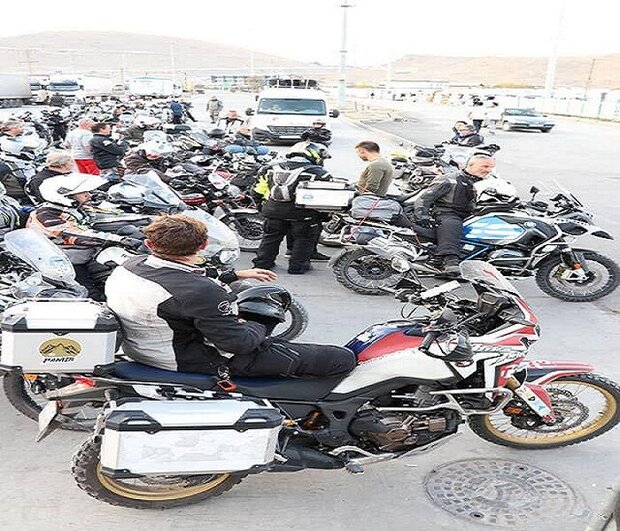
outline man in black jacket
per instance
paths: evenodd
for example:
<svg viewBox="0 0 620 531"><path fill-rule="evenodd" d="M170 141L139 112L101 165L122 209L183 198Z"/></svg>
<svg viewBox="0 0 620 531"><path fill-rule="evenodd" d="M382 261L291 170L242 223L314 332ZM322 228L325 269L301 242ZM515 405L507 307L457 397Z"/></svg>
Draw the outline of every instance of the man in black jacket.
<svg viewBox="0 0 620 531"><path fill-rule="evenodd" d="M93 137L90 144L91 146L93 158L97 166L102 172L102 176L109 174L119 167L122 159L129 147L126 142L117 142L111 139L111 125L108 123L97 123L92 126Z"/></svg>
<svg viewBox="0 0 620 531"><path fill-rule="evenodd" d="M165 182L169 182L171 178L165 174L167 167L164 156L173 152L167 145L154 141L150 141L142 144L136 149L129 152L122 161L127 169L127 173L138 174L153 171Z"/></svg>
<svg viewBox="0 0 620 531"><path fill-rule="evenodd" d="M328 181L332 179L331 174L322 167L323 160L329 156L324 146L307 142L301 142L294 145L286 156L288 160L265 167L263 173L267 178L270 190L269 197L263 205L262 213L265 218L264 233L256 257L253 261L255 266L267 269L273 268L283 239L289 234L293 241L289 262L288 274L303 274L310 270L310 261L315 251L321 231L321 214L315 210L297 207L295 203L295 190L300 181L319 180Z"/></svg>
<svg viewBox="0 0 620 531"><path fill-rule="evenodd" d="M25 190L35 204L43 203L45 200L42 196L39 189L42 183L49 178L71 173L74 169L74 160L70 151L59 150L52 151L46 156L45 168L30 179L26 185Z"/></svg>
<svg viewBox="0 0 620 531"><path fill-rule="evenodd" d="M473 213L476 203L476 193L474 187L476 181L486 178L491 172L495 166L495 160L490 156L478 154L471 157L464 170L449 172L434 179L431 184L415 202L414 209L415 223L422 228L421 235L436 225L437 248L436 255L443 259L443 268L445 273L451 275L458 274L461 248L460 242L464 219Z"/></svg>
<svg viewBox="0 0 620 531"><path fill-rule="evenodd" d="M239 318L234 296L226 284L238 279L274 280L277 276L269 271L258 269L225 273L218 278L208 277L204 269L196 265L200 260L198 253L206 247L208 234L204 224L186 216L162 216L146 228L147 245L154 255L134 257L116 269L106 283L107 304L121 320L124 332L123 351L129 356L139 362L167 370L213 374L228 372L232 375L251 376L320 376L343 375L355 368L355 356L350 350L339 347L297 344L266 337L267 327L256 322L245 321Z"/></svg>

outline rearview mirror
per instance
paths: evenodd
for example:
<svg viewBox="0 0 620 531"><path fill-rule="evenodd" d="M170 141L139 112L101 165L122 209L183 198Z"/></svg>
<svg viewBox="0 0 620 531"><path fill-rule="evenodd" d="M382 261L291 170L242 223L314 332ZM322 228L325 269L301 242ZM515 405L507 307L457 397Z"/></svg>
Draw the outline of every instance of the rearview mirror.
<svg viewBox="0 0 620 531"><path fill-rule="evenodd" d="M340 111L335 109L334 109L329 112L329 116L332 118L338 118L340 114Z"/></svg>
<svg viewBox="0 0 620 531"><path fill-rule="evenodd" d="M252 116L254 113L254 109L250 108L247 108L245 112L246 116Z"/></svg>
<svg viewBox="0 0 620 531"><path fill-rule="evenodd" d="M536 186L532 186L529 191L529 193L534 195L540 192L540 191Z"/></svg>
<svg viewBox="0 0 620 531"><path fill-rule="evenodd" d="M447 361L459 362L460 361L468 361L472 359L473 355L473 349L467 332L464 330L456 333L455 337L449 340L449 344L454 346L443 359Z"/></svg>

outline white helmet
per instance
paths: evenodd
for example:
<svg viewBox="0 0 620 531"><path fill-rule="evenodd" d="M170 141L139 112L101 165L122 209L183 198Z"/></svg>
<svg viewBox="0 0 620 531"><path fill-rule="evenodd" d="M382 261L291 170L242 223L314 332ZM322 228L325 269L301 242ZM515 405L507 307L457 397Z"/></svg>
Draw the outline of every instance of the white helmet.
<svg viewBox="0 0 620 531"><path fill-rule="evenodd" d="M5 137L0 138L0 149L4 152L13 155L20 155L26 146L21 138Z"/></svg>
<svg viewBox="0 0 620 531"><path fill-rule="evenodd" d="M39 193L47 203L48 202L65 206L75 206L75 202L70 196L80 193L93 191L108 183L108 181L102 177L88 174L76 173L48 178L40 184Z"/></svg>
<svg viewBox="0 0 620 531"><path fill-rule="evenodd" d="M151 140L140 144L139 149L143 150L148 155L156 155L162 157L173 153L174 151L170 145L166 143L160 142L155 140Z"/></svg>

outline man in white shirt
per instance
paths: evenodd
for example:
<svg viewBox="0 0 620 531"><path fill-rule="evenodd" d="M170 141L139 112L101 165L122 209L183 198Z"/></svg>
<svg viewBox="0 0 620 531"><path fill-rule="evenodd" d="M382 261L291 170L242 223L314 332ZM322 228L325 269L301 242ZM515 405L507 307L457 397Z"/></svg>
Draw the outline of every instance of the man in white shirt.
<svg viewBox="0 0 620 531"><path fill-rule="evenodd" d="M78 168L80 173L99 175L100 171L94 161L92 155L92 150L90 144L93 134L91 131L94 121L88 118L83 118L78 123L78 127L69 132L64 143L64 146L71 149L72 155Z"/></svg>

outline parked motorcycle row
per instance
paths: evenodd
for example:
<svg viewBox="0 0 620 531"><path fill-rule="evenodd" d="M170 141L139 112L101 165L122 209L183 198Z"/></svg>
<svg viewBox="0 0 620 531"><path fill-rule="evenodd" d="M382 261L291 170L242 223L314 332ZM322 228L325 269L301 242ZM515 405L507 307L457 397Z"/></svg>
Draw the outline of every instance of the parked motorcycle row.
<svg viewBox="0 0 620 531"><path fill-rule="evenodd" d="M334 212L323 234L323 243L344 246L332 262L339 283L363 294L391 293L402 305L400 317L368 327L344 344L356 354L359 365L347 376L316 379L244 378L169 371L143 365L122 355L120 324L102 301L94 302L77 282L74 269L63 250L34 229L21 228L24 212L33 207L4 196L1 203L5 225L0 256L0 303L3 312L1 370L6 397L17 410L39 422L39 441L61 428L89 433L73 457L71 472L78 486L89 496L112 505L158 510L198 502L226 492L251 474L319 469L361 473L367 465L397 459L407 461L455 438L464 424L487 442L526 450L551 449L587 441L612 429L620 420L620 387L585 362L527 360L528 349L538 340L541 326L533 311L506 277L535 276L540 287L552 296L574 301L596 300L617 286L617 265L593 251L571 248L570 239L587 234L610 239L610 235L592 224L592 216L570 192L560 191L544 202L534 195L528 202L505 196L498 187L480 190L481 210L465 223L464 252L460 277L428 289L421 280L440 273L429 264L434 244L420 242L410 228L395 226L388 221L350 211ZM92 228L120 234L138 230L159 213L185 213L206 223L210 234L204 262L217 270L227 267L259 240L263 225L250 193L257 170L274 156L228 155L201 127L167 127L162 123L144 137L170 146L170 162L165 183L157 173L128 174L94 198L99 212L92 217ZM307 313L283 288L237 286L240 317L252 320L251 301L267 297L288 316L274 332L289 339L299 336L307 324ZM396 199L406 216L413 198L425 185L424 173L445 170L445 148L417 148L403 158L399 181L406 192ZM100 248L94 255L102 284L111 270L137 251L118 243Z"/></svg>

